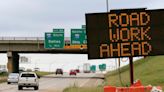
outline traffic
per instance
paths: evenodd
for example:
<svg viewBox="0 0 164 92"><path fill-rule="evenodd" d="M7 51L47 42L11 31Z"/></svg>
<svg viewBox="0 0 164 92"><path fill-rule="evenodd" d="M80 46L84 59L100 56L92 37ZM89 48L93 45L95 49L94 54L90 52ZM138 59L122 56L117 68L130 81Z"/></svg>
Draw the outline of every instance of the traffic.
<svg viewBox="0 0 164 92"><path fill-rule="evenodd" d="M0 83L0 86L4 86L5 85L6 90L2 88L0 88L0 92L6 92L6 91L7 88L8 91L7 92L10 92L12 88L12 90L18 90L16 91L26 90L26 91L30 90L29 92L33 91L37 91L38 90L42 92L43 90L47 90L46 92L48 92L48 89L54 90L64 90L65 88L70 86L70 84L73 85L75 84L82 87L83 86L96 86L102 83L103 81L104 75L100 72L96 72L96 69L91 69L91 64L87 63L84 63L83 66L83 70L77 68L73 69L71 69L67 72L65 71L61 68L55 68L57 69L53 71L55 72L51 72L45 75L42 75L39 73L43 71L40 71L40 68L36 67L33 69L21 67L19 69L19 73L7 73L7 81L3 83ZM67 80L69 82L64 85L60 85L63 80ZM52 87L53 85L54 82L56 86L57 85L60 86L56 88ZM47 87L50 83L52 86L44 88L43 86L45 85L46 86L47 84ZM48 84L48 80L51 80L53 81L49 81L49 83ZM92 83L88 82L91 81L92 81ZM46 82L46 85L44 83ZM95 72L92 72L93 71ZM98 84L95 84L96 83Z"/></svg>
<svg viewBox="0 0 164 92"><path fill-rule="evenodd" d="M20 83L16 84L18 83L7 84L5 81L5 83L1 83L0 86L0 92L25 92L23 91L30 92L63 92L64 89L68 87L74 86L75 85L79 87L96 87L102 83L103 81L102 79L98 79L90 78L88 77L96 76L98 75L90 74L88 75L80 73L81 74L78 74L75 78L75 76L71 78L72 77L69 77L69 78L67 76L71 76L67 73L68 74L64 73L65 74L61 77L58 77L62 75L57 75L57 77L53 77L55 76L54 74L45 76L46 77L41 77L39 80L39 85L38 90L34 90L36 89L32 86L23 86L21 90L18 89L18 84ZM33 83L33 82L34 81L28 80L30 84ZM77 78L79 77L81 76L81 78ZM61 78L63 77L64 77L64 78ZM65 77L67 77L66 79Z"/></svg>

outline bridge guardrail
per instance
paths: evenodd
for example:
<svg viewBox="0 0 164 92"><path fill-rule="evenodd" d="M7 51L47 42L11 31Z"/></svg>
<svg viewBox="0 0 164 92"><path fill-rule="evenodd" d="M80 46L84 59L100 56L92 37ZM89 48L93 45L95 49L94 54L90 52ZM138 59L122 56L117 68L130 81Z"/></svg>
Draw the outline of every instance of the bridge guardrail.
<svg viewBox="0 0 164 92"><path fill-rule="evenodd" d="M0 40L44 40L44 37L0 37ZM70 37L65 37L66 42L68 39L70 42Z"/></svg>
<svg viewBox="0 0 164 92"><path fill-rule="evenodd" d="M44 37L0 37L0 40L44 40Z"/></svg>

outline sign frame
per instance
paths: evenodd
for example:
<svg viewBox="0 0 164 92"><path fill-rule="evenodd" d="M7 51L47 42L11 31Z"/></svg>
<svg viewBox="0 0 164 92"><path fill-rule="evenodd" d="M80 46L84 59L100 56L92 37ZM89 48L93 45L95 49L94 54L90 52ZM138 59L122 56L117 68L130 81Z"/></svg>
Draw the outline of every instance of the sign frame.
<svg viewBox="0 0 164 92"><path fill-rule="evenodd" d="M160 21L163 20L164 20L164 9L151 10L147 10L144 8L135 9L123 9L111 10L110 12L98 13L90 13L86 14L86 24L87 40L88 51L89 55L88 54L88 59L97 59L112 58L129 57L148 56L164 55L164 50L160 50L163 46L164 48L164 43L161 41L164 40L164 39L162 35L164 35L164 31L161 29L164 29L164 27L161 25L164 25L164 21ZM137 39L141 39L140 41L133 37L134 40L130 40L126 41L127 42L129 42L126 44L130 44L132 46L127 47L124 45L127 50L128 48L130 52L127 52L131 54L129 55L115 55L108 57L109 56L101 57L100 56L100 55L95 56L90 54L95 54L95 51L98 51L92 48L95 44L95 48L99 49L101 45L96 44L99 42L100 44L105 43L104 47L108 48L107 45L113 44L113 48L115 43L116 47L118 42L126 43L123 41L119 41L121 40L111 42L111 36L106 36L104 35L105 33L101 33L101 31L106 30L109 32L105 34L109 34L111 31L110 32L109 29L110 28L117 29L117 27L109 27L110 23L109 25L109 14L114 14L117 16L122 13L122 17L123 15L127 15L123 12L126 12L129 17L134 15L134 13L138 13L140 19L139 19L141 23L137 26L136 25L121 27L119 23L118 27L120 31L121 28L130 28L135 27L136 29L139 28L141 33L139 36L137 35L136 37L141 37ZM138 52L134 52L135 49L133 49L131 47L135 48L135 46L142 46ZM115 34L112 34L112 35L114 39L119 39L115 36L117 36L117 34L113 32ZM122 24L126 25L126 21L123 21L122 19ZM102 39L109 39L107 40L103 40L101 43L100 38L102 37ZM94 35L99 35L100 33L101 37L100 36L98 37ZM98 38L99 40L96 41L94 40L93 39L95 39ZM150 21L146 23L145 21L149 20L150 18ZM141 15L145 15L142 18L140 17ZM120 16L119 15L118 20L120 20ZM123 35L122 38L127 36ZM145 19L145 17L147 13L147 17ZM104 19L100 19L103 17L104 17ZM120 36L120 32L119 35L120 39L121 38ZM102 25L106 25L105 27ZM133 54L131 51L133 50ZM92 42L91 43L91 38L92 40ZM114 17L117 19L115 16ZM93 20L95 21L90 21ZM96 23L98 24L93 24ZM94 27L97 26L99 27ZM110 37L110 42L109 40ZM131 44L134 43L136 44ZM92 34L91 32L92 30ZM143 49L144 47L144 51Z"/></svg>

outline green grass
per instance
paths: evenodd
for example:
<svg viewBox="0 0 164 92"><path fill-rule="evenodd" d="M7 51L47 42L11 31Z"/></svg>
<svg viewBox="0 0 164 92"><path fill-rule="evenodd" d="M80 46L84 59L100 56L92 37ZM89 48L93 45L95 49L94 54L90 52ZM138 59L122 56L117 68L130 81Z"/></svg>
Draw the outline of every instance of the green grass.
<svg viewBox="0 0 164 92"><path fill-rule="evenodd" d="M49 72L38 71L35 73L41 77L47 75L48 75L53 73Z"/></svg>
<svg viewBox="0 0 164 92"><path fill-rule="evenodd" d="M7 80L7 78L8 74L6 73L0 73L0 83L6 82Z"/></svg>
<svg viewBox="0 0 164 92"><path fill-rule="evenodd" d="M134 63L134 80L140 79L143 85L145 85L145 86L150 84L154 86L161 86L164 90L164 56L150 56L152 57L147 57L139 60L135 62ZM118 70L113 71L106 74L105 76L105 80L104 85L121 86L129 86L130 84L129 65L126 65L120 69L120 72L122 83L120 81L119 74ZM64 92L103 92L103 87L87 88L71 87L66 89L65 88Z"/></svg>
<svg viewBox="0 0 164 92"><path fill-rule="evenodd" d="M0 77L3 77L9 75L6 73L0 73Z"/></svg>
<svg viewBox="0 0 164 92"><path fill-rule="evenodd" d="M70 88L66 88L63 92L103 92L103 88L102 87L98 87L94 88L95 87L91 88L86 88L72 87L68 87Z"/></svg>
<svg viewBox="0 0 164 92"><path fill-rule="evenodd" d="M149 84L157 86L156 85L162 86L164 89L164 56L155 56L153 57L148 57L144 59L142 59L138 61L134 62L134 80L140 79L143 85L149 85ZM118 74L118 70L111 72L106 75L106 83L110 85L119 86L123 86L130 85L129 82L130 84L129 66L124 66L126 67L121 68L121 80L123 81L123 85L121 84Z"/></svg>

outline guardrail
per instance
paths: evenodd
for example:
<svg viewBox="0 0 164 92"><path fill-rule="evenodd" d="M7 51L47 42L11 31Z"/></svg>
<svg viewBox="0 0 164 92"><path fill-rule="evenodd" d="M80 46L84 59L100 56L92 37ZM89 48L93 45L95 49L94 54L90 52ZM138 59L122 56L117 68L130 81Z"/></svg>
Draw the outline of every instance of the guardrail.
<svg viewBox="0 0 164 92"><path fill-rule="evenodd" d="M0 37L0 40L44 40L44 37Z"/></svg>
<svg viewBox="0 0 164 92"><path fill-rule="evenodd" d="M44 37L0 37L0 40L44 40ZM65 40L70 41L70 37L65 37Z"/></svg>

